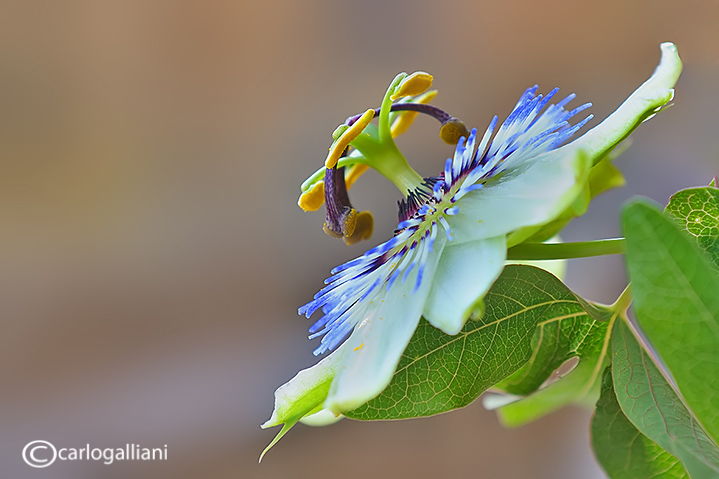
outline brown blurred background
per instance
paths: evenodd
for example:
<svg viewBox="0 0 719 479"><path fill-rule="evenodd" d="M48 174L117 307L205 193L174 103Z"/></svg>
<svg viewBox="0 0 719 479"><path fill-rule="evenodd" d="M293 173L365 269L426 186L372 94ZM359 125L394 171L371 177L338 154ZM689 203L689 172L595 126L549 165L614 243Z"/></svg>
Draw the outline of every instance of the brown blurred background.
<svg viewBox="0 0 719 479"><path fill-rule="evenodd" d="M629 185L598 199L563 235L567 240L618 236L618 208L630 195L643 194L663 203L674 190L708 182L719 170L719 27L718 0L573 1L265 1L190 2L186 1L44 2L0 1L0 360L0 478L165 478L402 477L601 478L588 441L589 412L570 408L520 430L506 430L478 403L458 412L424 420L381 423L342 422L325 430L298 426L257 466L258 454L276 433L258 428L271 413L274 388L314 361L306 321L295 313L319 288L330 269L390 235L395 225L397 192L390 183L371 173L352 192L356 207L373 211L377 225L372 242L349 248L321 233L324 212L303 213L296 205L300 182L322 163L333 128L349 115L378 105L388 83L398 71L426 70L434 74L438 106L483 129L495 113L504 119L524 89L538 82L543 93L555 86L595 105L592 111L601 120L650 75L659 58L659 42L676 41L685 64L673 107L639 129L631 149L619 160ZM21 461L22 446L39 438L61 447L120 447L129 442L149 447L169 446L167 462L58 462L46 469L32 469ZM569 285L594 300L612 301L625 284L620 257L571 263ZM435 122L422 117L399 142L411 163L425 176L438 172L452 149L439 141Z"/></svg>

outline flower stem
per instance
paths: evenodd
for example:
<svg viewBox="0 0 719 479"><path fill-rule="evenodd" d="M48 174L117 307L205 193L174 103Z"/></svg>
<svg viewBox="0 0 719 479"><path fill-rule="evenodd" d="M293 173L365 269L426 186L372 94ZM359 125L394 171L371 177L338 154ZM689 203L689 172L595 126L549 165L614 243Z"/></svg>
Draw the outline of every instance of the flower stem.
<svg viewBox="0 0 719 479"><path fill-rule="evenodd" d="M625 251L625 242L624 238L613 238L600 240L582 242L566 243L522 243L510 248L507 252L507 259L514 260L549 260L579 258L615 254L623 254Z"/></svg>

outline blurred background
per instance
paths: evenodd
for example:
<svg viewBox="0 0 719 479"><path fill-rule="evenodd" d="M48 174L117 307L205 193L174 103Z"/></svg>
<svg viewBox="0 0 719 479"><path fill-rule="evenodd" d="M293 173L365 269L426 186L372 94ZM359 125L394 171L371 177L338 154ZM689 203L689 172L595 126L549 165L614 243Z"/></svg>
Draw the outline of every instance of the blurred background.
<svg viewBox="0 0 719 479"><path fill-rule="evenodd" d="M352 190L355 207L373 211L376 224L373 240L351 248L321 233L324 212L304 213L296 205L300 183L323 162L333 129L350 115L378 105L388 84L398 71L431 71L440 92L434 103L473 126L484 128L495 113L504 119L524 89L537 83L543 93L556 86L594 104L592 112L601 120L650 75L659 59L659 42L675 41L685 65L673 106L637 130L632 148L618 160L629 184L594 201L587 215L571 224L563 238L574 241L617 236L619 206L632 195L646 195L663 204L676 189L705 184L719 172L719 28L719 0L507 1L186 1L44 2L0 1L0 476L10 478L171 478L396 477L603 478L589 447L587 411L569 408L519 430L506 430L479 404L431 419L378 423L344 421L326 429L297 426L257 465L259 453L277 432L258 428L271 414L274 389L315 360L307 334L309 322L295 313L319 288L330 269L389 237L396 224L396 189L372 172ZM61 447L169 446L166 462L58 462L46 469L32 469L20 460L23 445L40 438ZM568 277L570 287L594 300L612 302L625 285L620 257L571 262ZM421 117L399 143L411 163L424 175L438 174L453 149L439 141L435 120Z"/></svg>

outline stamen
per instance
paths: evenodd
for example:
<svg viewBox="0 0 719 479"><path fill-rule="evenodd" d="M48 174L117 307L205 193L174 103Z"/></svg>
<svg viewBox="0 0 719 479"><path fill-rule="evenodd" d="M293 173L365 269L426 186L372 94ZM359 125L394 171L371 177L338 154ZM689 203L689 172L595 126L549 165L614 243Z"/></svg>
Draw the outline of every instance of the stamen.
<svg viewBox="0 0 719 479"><path fill-rule="evenodd" d="M344 242L348 245L353 245L363 240L367 240L371 237L373 230L373 217L369 211L362 211L356 217L354 232L349 236L344 237Z"/></svg>
<svg viewBox="0 0 719 479"><path fill-rule="evenodd" d="M469 133L464 123L460 120L456 118L452 118L445 122L444 122L440 130L440 136L443 141L448 144L457 144L457 143L461 137L467 137Z"/></svg>
<svg viewBox="0 0 719 479"><path fill-rule="evenodd" d="M392 137L396 137L407 131L417 116L417 112L407 111L402 113L398 114L391 126L391 133ZM438 92L437 90L433 90L424 93L424 94L416 98L412 99L411 103L418 104L428 104L435 98ZM391 111L396 111L398 110L391 109Z"/></svg>
<svg viewBox="0 0 719 479"><path fill-rule="evenodd" d="M422 113L432 117L443 123L452 119L453 117L446 112L433 105L426 104L426 102L398 102L390 105L390 112L405 112L405 111ZM342 132L346 130L339 130L343 126L353 126L364 114L358 114L349 117L345 120L345 124L337 128L335 132L340 131ZM376 118L382 111L381 107L374 109Z"/></svg>
<svg viewBox="0 0 719 479"><path fill-rule="evenodd" d="M359 213L352 206L348 196L345 178L344 167L338 168L325 169L324 192L324 197L326 204L326 220L323 226L323 231L330 236L337 238L343 238L346 244L351 245L365 239L370 239L373 229L373 219L371 214L367 211Z"/></svg>
<svg viewBox="0 0 719 479"><path fill-rule="evenodd" d="M341 233L337 233L330 228L327 222L326 221L323 225L323 230L327 235L338 239L343 238L343 236Z"/></svg>
<svg viewBox="0 0 719 479"><path fill-rule="evenodd" d="M375 114L374 110L369 109L350 127L344 130L331 146L325 164L325 168L334 168L351 142L361 134L362 132L373 119Z"/></svg>
<svg viewBox="0 0 719 479"><path fill-rule="evenodd" d="M394 93L389 97L392 101L409 96L415 96L423 93L432 85L433 77L429 73L418 71L404 78L396 88Z"/></svg>
<svg viewBox="0 0 719 479"><path fill-rule="evenodd" d="M326 221L322 229L329 235L338 238L348 237L352 235L356 226L357 216L357 212L350 203L344 179L344 167L340 168L335 167L330 169L326 169L325 176L325 185Z"/></svg>
<svg viewBox="0 0 719 479"><path fill-rule="evenodd" d="M405 282L410 278L415 293L425 283L425 267L442 228L448 241L453 241L452 222L462 210L464 203L456 203L466 195L483 188L491 177L509 168L521 171L525 163L559 145L586 123L591 116L573 125L568 121L587 106L567 111L564 107L573 96L557 104L547 106L557 89L544 96L536 94L537 86L526 91L505 122L495 131L499 120L495 116L480 141L475 130L459 138L452 158L448 159L442 172L437 176L405 182L410 186L399 185L406 196L399 203L399 223L392 238L357 258L335 268L323 287L310 302L300 308L298 312L309 317L319 310L324 314L310 329L310 338L323 337L315 355L335 349L367 316L367 311L373 303L383 299L382 290L388 291L400 281ZM444 112L432 106L416 102L416 98L392 105L389 99L390 92L399 90L402 74L395 79L383 101L383 109L378 130L370 132L371 138L360 137L352 143L363 156L360 160L345 160L324 172L325 176L323 187L316 185L320 180L319 173L308 181L305 189L306 203L311 204L316 189L324 188L327 205L326 232L351 244L370 235L372 228L371 216L368 212L359 213L351 206L346 189L366 168L364 164L373 152L369 145L362 151L366 143L391 140L392 133L388 118L390 111L405 112L399 119L418 112L428 114L449 125L446 130L463 127ZM340 140L360 121L368 122L376 113L370 110L360 117L350 118L344 127L337 130L335 147L341 148ZM354 169L345 173L345 167Z"/></svg>
<svg viewBox="0 0 719 479"><path fill-rule="evenodd" d="M324 181L319 181L306 192L302 193L298 201L298 205L305 211L315 211L319 209L324 202L325 192Z"/></svg>
<svg viewBox="0 0 719 479"><path fill-rule="evenodd" d="M398 103L393 103L390 108L390 112L405 112L403 111L422 113L431 116L441 122L440 136L442 140L449 144L455 145L461 136L468 136L469 132L466 126L460 119L453 117L446 112L432 105L429 105L422 102L400 102ZM365 115L355 115L350 117L345 121L345 125L354 126ZM394 137L405 131L406 127L396 134L392 130L392 136ZM379 116L381 112L381 107L375 110L375 116ZM408 121L410 122L414 120L414 116Z"/></svg>
<svg viewBox="0 0 719 479"><path fill-rule="evenodd" d="M396 117L392 123L390 132L393 138L403 134L410 127L419 112L401 108L402 103L413 104L427 104L433 100L437 94L437 90L432 90L414 98L393 105L389 110L396 113ZM354 183L363 173L369 169L369 165L358 163L348 168L345 177L347 189L350 189ZM338 126L331 136L336 140L341 137L343 133L360 119L363 115L355 115L347 119L345 124ZM444 118L450 116L438 109L435 115ZM379 116L380 108L375 109L374 117Z"/></svg>
<svg viewBox="0 0 719 479"><path fill-rule="evenodd" d="M324 181L319 178L324 177L325 171L324 166L316 172L302 184L300 197L297 204L306 211L316 211L324 202ZM345 180L348 191L351 187L363 173L369 169L369 166L362 163L357 163L346 166L345 171ZM359 156L354 154L341 157L338 163L338 167L344 163L343 160L354 160ZM321 182L321 189L317 184Z"/></svg>

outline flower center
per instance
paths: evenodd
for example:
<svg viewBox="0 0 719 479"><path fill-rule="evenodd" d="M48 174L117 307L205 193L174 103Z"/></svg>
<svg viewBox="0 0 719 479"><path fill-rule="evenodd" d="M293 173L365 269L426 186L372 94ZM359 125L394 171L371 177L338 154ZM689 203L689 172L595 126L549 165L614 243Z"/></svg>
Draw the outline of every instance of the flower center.
<svg viewBox="0 0 719 479"><path fill-rule="evenodd" d="M423 184L408 195L406 199L398 202L399 225L393 234L397 235L408 228L417 228L415 234L421 235L438 223L444 228L448 240L452 241L451 229L445 217L455 215L459 210L454 204L454 196L460 189L460 182L456 182L448 188L441 177L430 177L425 179Z"/></svg>
<svg viewBox="0 0 719 479"><path fill-rule="evenodd" d="M350 117L335 130L324 168L318 171L303 184L299 205L305 210L317 210L324 201L327 206L326 221L323 228L326 233L334 237L343 238L348 245L371 236L372 220L369 212L358 213L351 205L347 190L360 174L370 166L394 183L406 198L400 204L400 221L410 219L432 196L436 178L422 178L408 163L395 144L393 137L405 131L416 115L420 113L433 117L441 123L440 136L446 143L455 144L463 136L468 137L467 129L461 121L441 109L427 104L435 95L437 91L424 92L431 84L432 78L429 74L418 72L411 75L399 74L390 85L379 108L368 110L361 114ZM372 124L373 118L378 118L377 127Z"/></svg>

